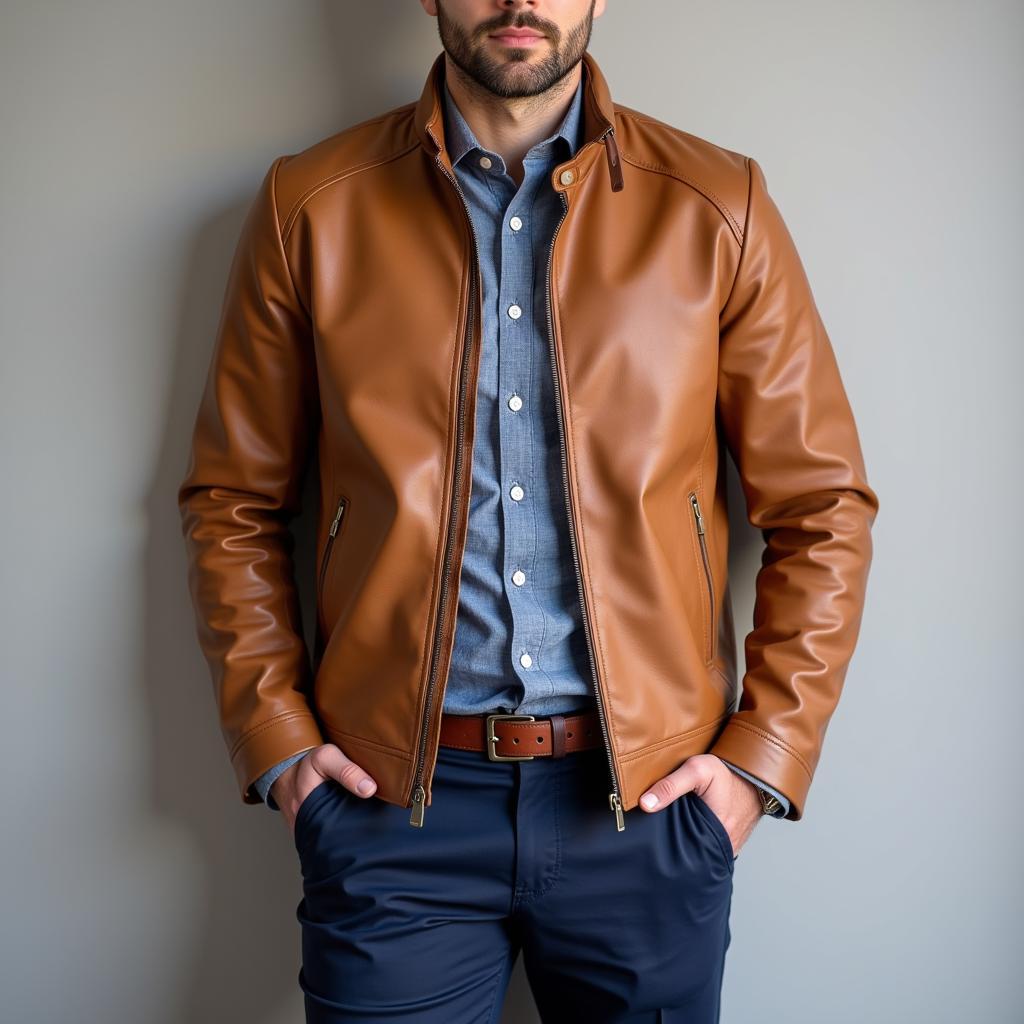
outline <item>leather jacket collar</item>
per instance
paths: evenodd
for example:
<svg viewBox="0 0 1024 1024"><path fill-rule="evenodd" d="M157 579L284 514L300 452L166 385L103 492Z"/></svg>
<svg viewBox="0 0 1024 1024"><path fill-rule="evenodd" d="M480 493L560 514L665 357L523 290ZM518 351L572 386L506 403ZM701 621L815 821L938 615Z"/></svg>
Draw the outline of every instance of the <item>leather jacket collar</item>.
<svg viewBox="0 0 1024 1024"><path fill-rule="evenodd" d="M624 182L615 135L614 107L606 80L590 52L585 50L582 61L583 91L583 142L580 152L590 143L600 143L604 145L610 185L613 191L623 190ZM446 147L443 123L444 109L442 90L445 72L445 54L442 50L433 62L414 112L414 124L419 139L428 152L437 157L449 172L453 170L450 156Z"/></svg>

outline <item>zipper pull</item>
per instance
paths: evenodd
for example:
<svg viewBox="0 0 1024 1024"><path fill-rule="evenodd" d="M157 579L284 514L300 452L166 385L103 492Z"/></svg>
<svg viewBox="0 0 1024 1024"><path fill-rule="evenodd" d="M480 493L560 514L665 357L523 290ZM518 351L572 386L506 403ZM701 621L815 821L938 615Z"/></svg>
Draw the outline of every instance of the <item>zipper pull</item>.
<svg viewBox="0 0 1024 1024"><path fill-rule="evenodd" d="M617 831L623 831L625 827L624 817L622 809L621 801L617 793L613 792L609 794L609 806L613 809L615 814Z"/></svg>
<svg viewBox="0 0 1024 1024"><path fill-rule="evenodd" d="M703 520L698 500L695 494L691 496L691 502L694 512L696 518L697 528L699 535L703 536L705 532Z"/></svg>
<svg viewBox="0 0 1024 1024"><path fill-rule="evenodd" d="M415 827L422 827L424 822L426 793L424 786L420 785L414 789L413 796L413 806L412 813L409 820L409 824Z"/></svg>
<svg viewBox="0 0 1024 1024"><path fill-rule="evenodd" d="M338 508L329 530L329 534L332 538L336 535L345 507L345 502L343 498L339 503Z"/></svg>
<svg viewBox="0 0 1024 1024"><path fill-rule="evenodd" d="M624 186L624 181L621 168L621 161L617 145L614 136L614 129L609 127L602 139L604 144L612 191L617 192L622 190Z"/></svg>

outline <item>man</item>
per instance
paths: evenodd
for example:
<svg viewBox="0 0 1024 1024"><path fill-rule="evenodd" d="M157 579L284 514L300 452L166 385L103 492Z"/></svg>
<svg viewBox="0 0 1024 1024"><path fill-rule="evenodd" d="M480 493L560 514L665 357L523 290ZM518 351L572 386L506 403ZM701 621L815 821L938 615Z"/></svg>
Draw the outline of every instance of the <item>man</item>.
<svg viewBox="0 0 1024 1024"><path fill-rule="evenodd" d="M221 722L243 801L280 809L293 830L304 877L302 983L308 1020L497 1020L512 963L519 951L545 1021L717 1021L735 857L764 812L798 821L860 627L878 498L868 485L852 413L803 269L757 162L616 103L587 46L602 0L421 0L444 44L419 98L272 163L248 216L234 261L180 500L200 639L212 669ZM766 541L740 699L728 588L725 453L735 456L750 520ZM315 649L310 663L302 637L287 522L298 510L299 481L315 449L319 484Z"/></svg>

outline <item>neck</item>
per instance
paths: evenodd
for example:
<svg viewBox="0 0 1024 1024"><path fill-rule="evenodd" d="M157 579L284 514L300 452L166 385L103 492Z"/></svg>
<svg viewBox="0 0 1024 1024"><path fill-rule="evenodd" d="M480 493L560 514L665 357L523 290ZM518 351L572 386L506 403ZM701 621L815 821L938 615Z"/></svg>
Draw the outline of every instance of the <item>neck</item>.
<svg viewBox="0 0 1024 1024"><path fill-rule="evenodd" d="M543 93L535 96L511 98L497 96L482 87L446 56L445 68L448 90L482 147L500 154L507 166L519 166L530 148L553 133L565 117L582 76L582 66L579 62L571 72Z"/></svg>

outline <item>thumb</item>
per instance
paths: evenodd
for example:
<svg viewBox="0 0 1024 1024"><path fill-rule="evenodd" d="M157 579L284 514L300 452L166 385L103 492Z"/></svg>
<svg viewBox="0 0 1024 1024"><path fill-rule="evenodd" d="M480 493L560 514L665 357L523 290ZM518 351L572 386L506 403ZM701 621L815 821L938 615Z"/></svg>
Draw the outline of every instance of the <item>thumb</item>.
<svg viewBox="0 0 1024 1024"><path fill-rule="evenodd" d="M370 796L377 788L375 780L362 768L345 754L336 744L328 743L318 748L315 753L315 767L321 774L335 779L346 788L362 796Z"/></svg>
<svg viewBox="0 0 1024 1024"><path fill-rule="evenodd" d="M641 795L639 803L646 810L653 810L664 806L688 792L695 790L700 794L707 787L709 780L707 776L707 766L699 759L707 755L694 755L686 760L669 774L658 780Z"/></svg>

